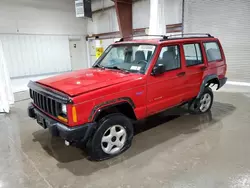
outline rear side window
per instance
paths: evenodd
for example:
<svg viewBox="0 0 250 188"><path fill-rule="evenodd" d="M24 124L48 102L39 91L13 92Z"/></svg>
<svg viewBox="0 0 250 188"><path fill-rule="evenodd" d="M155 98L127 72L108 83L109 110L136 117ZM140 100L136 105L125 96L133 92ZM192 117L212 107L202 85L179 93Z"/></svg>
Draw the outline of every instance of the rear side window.
<svg viewBox="0 0 250 188"><path fill-rule="evenodd" d="M208 43L204 43L204 45L208 61L209 62L217 61L222 59L221 52L219 46L217 42L206 42Z"/></svg>
<svg viewBox="0 0 250 188"><path fill-rule="evenodd" d="M184 44L184 50L186 62L186 65L189 66L198 65L203 63L201 51L200 45L197 43L193 44Z"/></svg>

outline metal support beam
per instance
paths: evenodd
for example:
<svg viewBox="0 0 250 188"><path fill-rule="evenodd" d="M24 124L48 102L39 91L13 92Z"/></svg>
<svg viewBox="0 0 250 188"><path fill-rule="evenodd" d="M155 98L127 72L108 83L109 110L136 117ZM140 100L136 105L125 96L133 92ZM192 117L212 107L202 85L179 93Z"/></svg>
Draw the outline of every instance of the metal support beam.
<svg viewBox="0 0 250 188"><path fill-rule="evenodd" d="M185 0L182 0L182 35L184 32L184 21L185 7Z"/></svg>
<svg viewBox="0 0 250 188"><path fill-rule="evenodd" d="M113 0L115 4L115 7L118 21L120 33L123 38L127 37L132 35L133 31L132 24L132 0Z"/></svg>

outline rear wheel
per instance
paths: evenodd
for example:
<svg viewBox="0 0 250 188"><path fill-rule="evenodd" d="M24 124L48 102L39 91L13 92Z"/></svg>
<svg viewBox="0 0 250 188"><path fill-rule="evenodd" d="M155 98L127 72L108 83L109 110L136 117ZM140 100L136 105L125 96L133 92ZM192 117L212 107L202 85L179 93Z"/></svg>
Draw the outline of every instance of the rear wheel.
<svg viewBox="0 0 250 188"><path fill-rule="evenodd" d="M209 112L211 108L213 103L213 93L211 88L207 87L206 87L200 98L197 98L192 101L189 105L189 109L191 113L199 114Z"/></svg>
<svg viewBox="0 0 250 188"><path fill-rule="evenodd" d="M93 137L87 144L87 150L91 161L92 160L104 160L118 155L123 152L130 147L133 137L134 132L133 130L133 126L130 120L125 116L121 114L115 113L117 114L111 114L106 116L99 121L99 127L93 136Z"/></svg>

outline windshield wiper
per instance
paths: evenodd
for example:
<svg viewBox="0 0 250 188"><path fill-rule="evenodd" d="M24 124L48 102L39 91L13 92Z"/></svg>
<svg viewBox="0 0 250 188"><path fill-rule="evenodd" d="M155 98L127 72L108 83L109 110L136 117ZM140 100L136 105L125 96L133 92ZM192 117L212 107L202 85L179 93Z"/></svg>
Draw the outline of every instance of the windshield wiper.
<svg viewBox="0 0 250 188"><path fill-rule="evenodd" d="M128 70L120 68L116 66L112 66L114 67L104 67L108 69L120 70L126 73L130 73Z"/></svg>
<svg viewBox="0 0 250 188"><path fill-rule="evenodd" d="M105 68L105 67L99 64L97 64L93 67L98 68L106 69Z"/></svg>

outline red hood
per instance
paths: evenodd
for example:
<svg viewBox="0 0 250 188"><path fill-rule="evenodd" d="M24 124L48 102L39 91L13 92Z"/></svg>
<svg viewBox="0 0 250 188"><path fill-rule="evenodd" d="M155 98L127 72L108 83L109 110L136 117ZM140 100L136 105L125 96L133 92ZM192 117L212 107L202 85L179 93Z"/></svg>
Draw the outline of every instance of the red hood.
<svg viewBox="0 0 250 188"><path fill-rule="evenodd" d="M75 96L79 94L84 93L101 88L107 87L113 85L127 81L132 79L136 79L141 77L141 75L132 73L128 74L129 73L123 73L120 71L110 70L94 69L90 68L92 69L88 69L71 72L41 80L37 81L40 83L49 87L56 89L65 93L71 96Z"/></svg>

